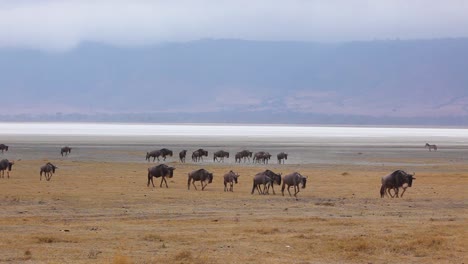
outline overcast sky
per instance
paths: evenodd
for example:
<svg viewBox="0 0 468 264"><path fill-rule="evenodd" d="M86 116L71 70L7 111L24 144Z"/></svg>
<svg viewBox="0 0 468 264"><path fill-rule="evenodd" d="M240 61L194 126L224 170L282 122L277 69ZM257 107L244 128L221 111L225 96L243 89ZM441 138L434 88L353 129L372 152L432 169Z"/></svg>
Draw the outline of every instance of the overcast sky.
<svg viewBox="0 0 468 264"><path fill-rule="evenodd" d="M69 50L84 41L90 41L118 45L145 45L169 41L187 41L205 38L228 38L258 40L287 40L329 42L382 39L410 39L456 37L468 37L468 0L161 0L145 1L131 0L74 1L34 0L0 0L0 47L24 47L51 50Z"/></svg>

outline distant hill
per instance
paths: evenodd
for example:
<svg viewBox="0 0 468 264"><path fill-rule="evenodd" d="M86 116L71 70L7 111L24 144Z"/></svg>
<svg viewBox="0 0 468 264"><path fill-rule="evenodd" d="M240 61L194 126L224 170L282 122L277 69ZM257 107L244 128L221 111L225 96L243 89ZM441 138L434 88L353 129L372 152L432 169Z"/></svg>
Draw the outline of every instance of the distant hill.
<svg viewBox="0 0 468 264"><path fill-rule="evenodd" d="M420 124L439 124L468 125L468 39L439 39L431 40L353 42L336 44L231 40L203 40L185 43L170 43L140 47L115 47L92 43L85 43L70 51L61 53L48 53L40 51L0 48L0 89L3 93L0 120L41 119L105 119L117 121L147 120L153 122L169 122L175 119L185 122L247 122L299 123Z"/></svg>

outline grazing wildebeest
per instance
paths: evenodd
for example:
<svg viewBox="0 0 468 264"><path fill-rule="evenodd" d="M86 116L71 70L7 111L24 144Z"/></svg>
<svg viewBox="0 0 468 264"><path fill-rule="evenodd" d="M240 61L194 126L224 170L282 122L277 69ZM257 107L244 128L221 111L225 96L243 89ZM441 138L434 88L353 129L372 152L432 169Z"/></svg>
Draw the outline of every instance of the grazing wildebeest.
<svg viewBox="0 0 468 264"><path fill-rule="evenodd" d="M232 170L230 171L224 175L224 192L229 191L233 192L233 185L238 183L238 177L240 177L240 175L235 173ZM227 186L228 182L230 186L228 190L228 188Z"/></svg>
<svg viewBox="0 0 468 264"><path fill-rule="evenodd" d="M229 158L229 152L228 152L222 150L215 152L213 155L213 162L217 161L220 162L224 162L224 157Z"/></svg>
<svg viewBox="0 0 468 264"><path fill-rule="evenodd" d="M48 181L50 181L50 180L52 176L55 172L56 168L57 169L59 168L49 162L48 162L40 168L40 180L42 180L42 175L44 172L45 178Z"/></svg>
<svg viewBox="0 0 468 264"><path fill-rule="evenodd" d="M388 175L382 177L381 182L382 183L380 191L381 198L383 198L386 194L393 198L395 196L398 198L399 187L403 187L404 190L401 196L402 198L407 187L411 187L412 185L412 181L417 178L412 177L415 176L410 174L409 174L401 170L397 170L392 173ZM390 189L394 189L395 195L391 196ZM407 186L403 185L407 184Z"/></svg>
<svg viewBox="0 0 468 264"><path fill-rule="evenodd" d="M168 188L166 177L171 178L173 177L173 173L175 169L164 164L160 164L160 165L149 168L148 169L148 179L147 186L149 187L150 182L152 183L153 187L154 187L153 177L157 178L162 177L160 185L161 188L164 181L165 185L166 183L166 188Z"/></svg>
<svg viewBox="0 0 468 264"><path fill-rule="evenodd" d="M0 166L1 178L4 178L4 171L7 170L7 176L9 179L9 172L11 171L12 167L13 164L14 166L14 162L10 162L8 159L4 159L0 161Z"/></svg>
<svg viewBox="0 0 468 264"><path fill-rule="evenodd" d="M195 181L199 181L201 182L202 190L203 191L207 185L213 181L213 173L211 173L204 169L201 169L188 173L188 190L190 190L190 183L192 182L193 185L196 190L197 190L197 188L195 184ZM209 181L206 183L204 182Z"/></svg>
<svg viewBox="0 0 468 264"><path fill-rule="evenodd" d="M150 158L153 157L153 162L157 159L159 163L160 159L159 161L159 156L161 156L161 151L159 150L154 150L150 152L147 152L146 155L146 159L149 163L150 162Z"/></svg>
<svg viewBox="0 0 468 264"><path fill-rule="evenodd" d="M63 147L61 149L61 155L63 158L64 154L65 152L65 156L68 156L69 153L71 153L72 148L67 146Z"/></svg>
<svg viewBox="0 0 468 264"><path fill-rule="evenodd" d="M300 189L299 184L302 184L302 188L305 188L306 186L307 177L302 175L298 172L294 172L283 177L282 194L284 197L284 193L285 185L289 186L288 187L287 189L290 196L291 196L290 190L289 190L291 186L294 186L294 191L295 191L294 195L295 196L297 201L297 194L299 193Z"/></svg>
<svg viewBox="0 0 468 264"><path fill-rule="evenodd" d="M208 151L201 149L199 149L195 151L192 154L192 161L197 162L202 161L203 163L203 156L208 156Z"/></svg>
<svg viewBox="0 0 468 264"><path fill-rule="evenodd" d="M172 157L173 155L173 154L172 150L166 149L168 148L164 148L160 150L160 153L163 158L163 162L164 160L165 162L166 156L168 156Z"/></svg>
<svg viewBox="0 0 468 264"><path fill-rule="evenodd" d="M278 154L277 155L277 159L279 164L283 163L284 164L288 157L288 154L283 152L282 152Z"/></svg>
<svg viewBox="0 0 468 264"><path fill-rule="evenodd" d="M273 172L270 170L266 170L266 171L258 173L254 176L253 182L253 186L251 194L253 194L255 189L257 189L258 193L261 194L268 194L270 184L273 190L273 194L275 194L275 192L273 186L276 182L279 186L281 183L281 174L277 174ZM263 191L261 190L260 185L264 185Z"/></svg>
<svg viewBox="0 0 468 264"><path fill-rule="evenodd" d="M179 158L181 163L185 163L187 150L182 150L179 154Z"/></svg>
<svg viewBox="0 0 468 264"><path fill-rule="evenodd" d="M425 144L425 149L427 147L429 150L430 152L432 148L433 150L436 151L437 151L437 146L434 144L432 145L428 143Z"/></svg>
<svg viewBox="0 0 468 264"><path fill-rule="evenodd" d="M10 147L4 144L0 144L0 149L3 154L5 152L3 151L8 151L9 148Z"/></svg>

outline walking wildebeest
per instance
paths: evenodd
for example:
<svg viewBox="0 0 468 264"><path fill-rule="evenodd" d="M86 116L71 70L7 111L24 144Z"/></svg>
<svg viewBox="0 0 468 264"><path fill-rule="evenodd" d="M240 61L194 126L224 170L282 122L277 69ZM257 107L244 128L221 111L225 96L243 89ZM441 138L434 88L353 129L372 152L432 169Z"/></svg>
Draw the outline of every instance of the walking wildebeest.
<svg viewBox="0 0 468 264"><path fill-rule="evenodd" d="M288 154L283 152L282 152L278 154L277 155L277 159L279 164L283 163L284 164L288 157Z"/></svg>
<svg viewBox="0 0 468 264"><path fill-rule="evenodd" d="M173 155L173 154L172 150L166 149L168 148L164 148L160 150L161 156L163 157L163 161L167 160L166 159L166 156L170 156L171 158Z"/></svg>
<svg viewBox="0 0 468 264"><path fill-rule="evenodd" d="M63 158L64 154L65 152L65 156L68 156L69 153L71 153L72 148L67 146L63 147L61 149L61 155Z"/></svg>
<svg viewBox="0 0 468 264"><path fill-rule="evenodd" d="M58 167L49 162L48 162L40 168L40 180L42 180L42 175L44 172L45 178L48 181L50 181L50 180L52 176L55 172L55 171Z"/></svg>
<svg viewBox="0 0 468 264"><path fill-rule="evenodd" d="M235 173L232 170L230 171L224 175L224 192L229 191L233 192L233 185L238 183L238 177L240 177L240 175ZM228 182L230 186L228 190L228 188L227 186Z"/></svg>
<svg viewBox="0 0 468 264"><path fill-rule="evenodd" d="M9 148L10 147L4 144L0 144L0 149L3 154L5 152L3 151L8 151Z"/></svg>
<svg viewBox="0 0 468 264"><path fill-rule="evenodd" d="M160 159L159 161L159 156L161 156L161 151L159 150L154 150L150 152L147 152L146 155L146 159L149 163L150 162L150 158L153 157L153 162L157 159L159 163Z"/></svg>
<svg viewBox="0 0 468 264"><path fill-rule="evenodd" d="M181 163L185 163L187 150L182 150L179 154L179 158Z"/></svg>
<svg viewBox="0 0 468 264"><path fill-rule="evenodd" d="M7 170L7 176L9 179L9 172L11 171L12 167L13 164L14 166L14 162L10 162L8 159L4 159L0 161L0 166L1 178L4 178L4 171Z"/></svg>
<svg viewBox="0 0 468 264"><path fill-rule="evenodd" d="M241 156L244 160L244 164L246 161L247 158L250 163L250 159L252 156L253 152L246 150L244 150L240 152Z"/></svg>
<svg viewBox="0 0 468 264"><path fill-rule="evenodd" d="M283 177L282 194L284 197L284 193L285 185L289 186L288 187L287 189L290 196L291 196L290 190L289 190L291 186L294 186L294 191L295 191L294 195L295 196L297 201L297 194L299 193L300 189L299 184L302 184L302 188L305 188L306 186L307 177L302 175L298 172L294 172Z"/></svg>
<svg viewBox="0 0 468 264"><path fill-rule="evenodd" d="M208 151L201 149L199 149L195 151L192 154L192 160L193 162L197 162L202 161L203 163L203 156L208 156Z"/></svg>
<svg viewBox="0 0 468 264"><path fill-rule="evenodd" d="M259 151L261 152L256 152L253 156L253 163L260 163L260 161L264 161L264 157L266 153L263 151Z"/></svg>
<svg viewBox="0 0 468 264"><path fill-rule="evenodd" d="M222 150L215 152L213 155L213 162L217 161L220 162L224 162L224 157L229 158L229 152L228 152Z"/></svg>
<svg viewBox="0 0 468 264"><path fill-rule="evenodd" d="M190 183L192 182L193 185L196 190L197 190L197 188L195 184L195 181L199 181L201 182L202 190L203 191L207 185L213 181L213 173L211 173L204 169L201 169L188 173L188 190L190 190ZM204 182L209 181L206 183Z"/></svg>
<svg viewBox="0 0 468 264"><path fill-rule="evenodd" d="M175 169L164 164L160 164L160 165L149 168L148 169L148 180L147 185L149 188L150 181L154 187L153 177L156 178L162 177L160 185L161 188L164 181L165 185L166 183L166 188L168 188L166 177L171 178L173 177L173 173Z"/></svg>
<svg viewBox="0 0 468 264"><path fill-rule="evenodd" d="M268 194L269 186L271 185L273 190L273 194L275 194L275 192L273 186L275 182L278 185L282 184L281 183L281 174L277 174L273 172L270 170L266 170L266 171L258 173L254 176L253 183L253 187L251 193L252 194L253 194L255 189L257 189L258 193L261 194ZM264 185L263 191L261 190L260 185Z"/></svg>
<svg viewBox="0 0 468 264"><path fill-rule="evenodd" d="M415 176L410 174L409 174L401 170L397 170L392 173L388 175L382 177L381 182L382 183L380 191L381 198L383 198L386 194L393 198L395 196L398 198L399 187L403 187L403 192L401 196L402 198L407 187L411 187L412 185L412 181L417 178L412 177ZM391 195L390 190L391 189L393 189L395 193L394 196ZM407 184L407 186L403 185Z"/></svg>
<svg viewBox="0 0 468 264"><path fill-rule="evenodd" d="M432 145L428 143L425 144L425 149L427 147L429 150L430 152L432 148L433 150L436 151L437 151L437 146L434 144Z"/></svg>

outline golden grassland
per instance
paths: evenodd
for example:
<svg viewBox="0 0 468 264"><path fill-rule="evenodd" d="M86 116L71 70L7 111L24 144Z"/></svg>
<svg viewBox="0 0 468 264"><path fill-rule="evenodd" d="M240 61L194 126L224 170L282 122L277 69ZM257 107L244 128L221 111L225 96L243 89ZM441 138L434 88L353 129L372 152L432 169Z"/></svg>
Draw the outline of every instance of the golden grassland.
<svg viewBox="0 0 468 264"><path fill-rule="evenodd" d="M380 177L397 168L380 166L336 165L286 165L250 166L207 164L202 165L171 163L176 169L174 178L168 180L169 188L160 188L158 179L156 188L146 186L146 170L151 164L137 163L54 161L60 168L50 181L39 181L39 168L43 160L17 161L9 179L0 179L0 262L63 263L273 263L467 263L467 201L468 165L438 165L414 168L417 173L413 187L409 188L402 199L379 198ZM266 168L285 173L298 171L309 177L307 187L300 192L298 201L287 195L281 196L280 186L276 186L276 195L250 195L253 175ZM203 191L187 190L187 173L202 166L215 174L214 181ZM231 194L223 191L222 175L231 169L241 175Z"/></svg>

